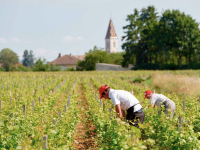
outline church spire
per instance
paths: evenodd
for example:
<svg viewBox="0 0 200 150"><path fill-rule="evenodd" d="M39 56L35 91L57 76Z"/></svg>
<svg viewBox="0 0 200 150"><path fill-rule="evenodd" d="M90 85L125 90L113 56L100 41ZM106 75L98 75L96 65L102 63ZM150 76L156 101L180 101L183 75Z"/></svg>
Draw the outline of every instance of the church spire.
<svg viewBox="0 0 200 150"><path fill-rule="evenodd" d="M106 39L108 39L112 37L117 37L114 27L112 20L111 18L110 20L107 32L105 40Z"/></svg>

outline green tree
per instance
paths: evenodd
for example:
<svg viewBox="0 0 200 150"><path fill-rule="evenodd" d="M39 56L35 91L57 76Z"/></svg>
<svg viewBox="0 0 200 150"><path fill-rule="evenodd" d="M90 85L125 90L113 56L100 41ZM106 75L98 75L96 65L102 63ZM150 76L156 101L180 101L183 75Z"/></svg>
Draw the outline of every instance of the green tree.
<svg viewBox="0 0 200 150"><path fill-rule="evenodd" d="M124 60L123 56L125 55L125 52L121 52L117 53L112 53L109 55L110 59L109 58L110 62L109 63L118 65L122 65L123 60Z"/></svg>
<svg viewBox="0 0 200 150"><path fill-rule="evenodd" d="M34 57L33 52L34 51L30 50L31 51L25 50L23 55L23 59L22 62L24 66L29 67L33 67L34 61Z"/></svg>
<svg viewBox="0 0 200 150"><path fill-rule="evenodd" d="M86 55L86 56L84 61L78 61L77 64L77 70L85 70L89 71L97 69L95 67L95 64L99 62L100 63L108 63L112 60L109 59L109 54L101 48L97 48L96 46L84 55Z"/></svg>
<svg viewBox="0 0 200 150"><path fill-rule="evenodd" d="M123 27L123 28L126 35L121 38L125 41L122 46L122 49L124 49L126 53L124 56L123 66L128 66L129 63L134 63L130 61L133 60L132 57L134 54L136 57L136 65L138 65L142 63L147 63L148 61L148 56L150 60L151 63L152 61L152 56L155 52L154 39L155 35L153 33L154 29L154 25L158 22L158 16L156 10L154 6L149 6L146 8L144 8L140 11L136 9L135 9L133 14L127 16L126 22L128 20L129 24Z"/></svg>
<svg viewBox="0 0 200 150"><path fill-rule="evenodd" d="M95 70L96 63L106 63L120 65L122 64L124 57L123 59L123 54L124 56L125 52L119 53L114 53L108 54L108 52L101 48L97 48L95 45L94 47L91 51L90 49L89 52L85 53L86 56L84 60L83 61L79 60L77 63L77 70L83 70L81 71L88 70L86 71Z"/></svg>
<svg viewBox="0 0 200 150"><path fill-rule="evenodd" d="M27 67L29 66L29 55L28 50L25 50L23 56L22 64Z"/></svg>
<svg viewBox="0 0 200 150"><path fill-rule="evenodd" d="M8 70L9 64L17 64L19 61L17 54L11 50L7 48L3 49L0 53L0 61L3 65L6 70Z"/></svg>
<svg viewBox="0 0 200 150"><path fill-rule="evenodd" d="M191 16L187 15L183 12L182 13L178 10L166 10L162 15L160 19L159 30L160 30L159 34L162 35L160 34L164 35L160 38L160 42L165 46L165 49L167 49L173 53L177 56L177 61L180 68L182 65L182 59L184 55L190 64L192 61L191 62L192 55L193 55L197 54L200 38L200 32L198 28L198 24Z"/></svg>
<svg viewBox="0 0 200 150"><path fill-rule="evenodd" d="M61 67L59 66L55 66L57 65L54 64L50 65L50 71L61 71Z"/></svg>
<svg viewBox="0 0 200 150"><path fill-rule="evenodd" d="M31 49L29 52L29 67L33 67L35 58L34 57L33 51Z"/></svg>
<svg viewBox="0 0 200 150"><path fill-rule="evenodd" d="M50 71L50 64L46 63L46 61L43 57L43 61L40 57L36 62L35 66L33 67L33 71Z"/></svg>

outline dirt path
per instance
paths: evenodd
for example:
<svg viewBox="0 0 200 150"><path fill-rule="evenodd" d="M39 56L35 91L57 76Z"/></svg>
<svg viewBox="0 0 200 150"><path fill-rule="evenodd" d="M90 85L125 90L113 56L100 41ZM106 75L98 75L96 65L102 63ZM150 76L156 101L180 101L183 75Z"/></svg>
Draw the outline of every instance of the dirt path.
<svg viewBox="0 0 200 150"><path fill-rule="evenodd" d="M73 147L77 150L81 150L88 149L97 150L97 144L94 142L98 139L95 132L94 131L96 127L93 125L89 117L89 114L87 114L88 109L89 111L88 103L86 99L84 94L85 90L85 89L82 83L79 86L79 91L80 95L78 99L77 109L78 108L80 113L79 120L80 118L80 122L77 124L75 134L74 133L74 138Z"/></svg>

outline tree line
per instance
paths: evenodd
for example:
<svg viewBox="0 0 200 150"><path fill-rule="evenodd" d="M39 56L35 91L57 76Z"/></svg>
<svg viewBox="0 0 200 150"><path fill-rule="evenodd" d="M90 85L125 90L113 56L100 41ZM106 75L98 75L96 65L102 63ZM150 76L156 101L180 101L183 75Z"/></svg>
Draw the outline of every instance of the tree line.
<svg viewBox="0 0 200 150"><path fill-rule="evenodd" d="M98 48L97 46L94 46L94 48L89 50L89 51L85 53L86 56L84 60L79 60L77 63L77 70L80 71L89 71L96 70L96 63L104 63L120 65L122 64L124 57L123 59L123 55L126 53L122 52L118 53L114 53L108 54L109 53L102 48Z"/></svg>
<svg viewBox="0 0 200 150"><path fill-rule="evenodd" d="M19 58L17 54L15 52L8 48L4 48L6 49L2 49L0 53L0 71L61 71L61 68L55 65L56 64L52 65L48 64L44 58L43 59L41 58L36 59L34 55L32 50L28 51L29 50L24 50L23 59L22 58L22 63L19 62Z"/></svg>
<svg viewBox="0 0 200 150"><path fill-rule="evenodd" d="M193 68L195 69L200 68L200 34L199 23L189 15L186 15L185 13L178 10L166 10L159 16L154 6L149 6L146 8L142 8L141 10L135 9L133 14L128 15L126 20L129 24L123 27L125 35L121 38L124 42L121 49L125 50L124 60L122 63L123 66L128 66L128 64L134 64L139 69L154 69L152 68L159 69L159 67L166 69L182 69Z"/></svg>

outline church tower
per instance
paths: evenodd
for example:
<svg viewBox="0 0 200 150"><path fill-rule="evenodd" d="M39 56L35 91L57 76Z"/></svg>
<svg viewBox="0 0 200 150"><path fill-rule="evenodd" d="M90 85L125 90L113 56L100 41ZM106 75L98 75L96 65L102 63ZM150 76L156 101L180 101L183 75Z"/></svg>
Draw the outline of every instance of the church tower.
<svg viewBox="0 0 200 150"><path fill-rule="evenodd" d="M110 18L110 20L106 36L105 41L106 46L106 50L109 54L112 53L117 53L118 51L118 40L114 27L112 20Z"/></svg>

